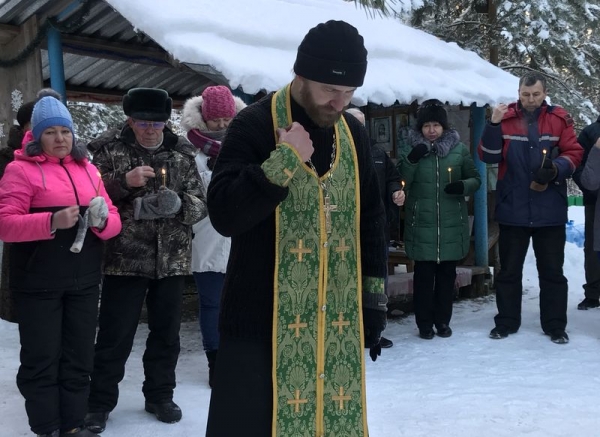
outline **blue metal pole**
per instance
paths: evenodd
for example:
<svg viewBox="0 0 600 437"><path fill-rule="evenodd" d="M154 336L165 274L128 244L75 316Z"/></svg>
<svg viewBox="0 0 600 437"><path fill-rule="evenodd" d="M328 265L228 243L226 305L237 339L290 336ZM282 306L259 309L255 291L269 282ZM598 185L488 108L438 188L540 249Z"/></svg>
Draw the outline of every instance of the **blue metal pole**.
<svg viewBox="0 0 600 437"><path fill-rule="evenodd" d="M485 124L485 108L472 105L471 110L473 149L474 161L481 178L481 185L474 196L474 207L475 255L475 265L488 267L488 228L487 205L487 171L486 164L480 160L477 151L477 145L479 144Z"/></svg>
<svg viewBox="0 0 600 437"><path fill-rule="evenodd" d="M60 32L52 27L51 26L47 33L48 47L48 53L50 72L50 83L52 88L62 96L62 100L66 105L66 90L63 57L61 38Z"/></svg>

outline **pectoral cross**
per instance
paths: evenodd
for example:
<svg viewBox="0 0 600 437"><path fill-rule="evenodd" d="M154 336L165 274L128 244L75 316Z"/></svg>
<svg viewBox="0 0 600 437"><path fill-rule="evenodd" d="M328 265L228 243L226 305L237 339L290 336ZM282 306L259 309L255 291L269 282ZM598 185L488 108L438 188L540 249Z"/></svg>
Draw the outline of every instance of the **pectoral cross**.
<svg viewBox="0 0 600 437"><path fill-rule="evenodd" d="M332 231L331 211L332 212L337 212L337 205L332 205L331 202L329 195L326 195L324 199L325 222L326 227L326 231L329 235Z"/></svg>

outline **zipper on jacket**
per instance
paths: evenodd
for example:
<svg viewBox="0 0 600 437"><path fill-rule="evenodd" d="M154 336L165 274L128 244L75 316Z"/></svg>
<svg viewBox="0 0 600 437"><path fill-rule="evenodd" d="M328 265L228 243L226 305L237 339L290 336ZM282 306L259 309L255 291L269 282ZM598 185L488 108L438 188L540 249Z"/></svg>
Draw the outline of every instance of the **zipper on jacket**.
<svg viewBox="0 0 600 437"><path fill-rule="evenodd" d="M440 168L439 157L436 153L436 208L437 224L436 228L437 234L437 263L440 264L440 243L441 233L440 229L441 225L440 214Z"/></svg>
<svg viewBox="0 0 600 437"><path fill-rule="evenodd" d="M63 159L59 160L60 165L66 173L70 181L73 188L74 194L76 198L76 204L81 207L80 201L76 187L70 173L63 163ZM74 273L73 282L74 280L75 289L79 289L78 280L80 267L80 263L78 261L75 266ZM80 257L75 258L79 261ZM81 216L81 211L79 215Z"/></svg>

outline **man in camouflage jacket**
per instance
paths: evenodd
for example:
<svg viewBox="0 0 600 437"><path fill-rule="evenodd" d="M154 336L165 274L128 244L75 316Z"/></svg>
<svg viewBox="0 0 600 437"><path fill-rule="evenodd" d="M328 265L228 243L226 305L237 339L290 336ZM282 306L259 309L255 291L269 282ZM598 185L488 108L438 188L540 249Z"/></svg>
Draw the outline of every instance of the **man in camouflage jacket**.
<svg viewBox="0 0 600 437"><path fill-rule="evenodd" d="M106 246L99 323L86 424L93 432L103 432L109 414L117 404L119 383L124 375L124 367L130 352L144 300L148 311L149 334L143 359L145 376L143 387L146 411L155 414L160 421L171 423L181 420L181 410L173 401L175 370L180 349L179 332L185 275L190 275L192 226L207 215L204 190L195 162L195 149L187 140L174 134L165 124L171 113L171 100L165 90L137 88L129 91L123 101L124 112L128 116L127 123L122 129L107 132L89 145L94 164L99 168L107 191L119 211L123 225L122 233Z"/></svg>

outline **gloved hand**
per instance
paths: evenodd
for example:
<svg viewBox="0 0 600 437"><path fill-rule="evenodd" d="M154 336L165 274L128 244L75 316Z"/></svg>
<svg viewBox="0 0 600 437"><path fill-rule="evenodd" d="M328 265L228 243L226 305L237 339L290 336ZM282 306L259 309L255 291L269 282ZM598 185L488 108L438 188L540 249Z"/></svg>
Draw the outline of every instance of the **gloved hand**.
<svg viewBox="0 0 600 437"><path fill-rule="evenodd" d="M99 229L103 229L105 227L109 212L107 204L105 200L102 196L96 196L90 201L88 209L89 213L88 220L88 227L95 227Z"/></svg>
<svg viewBox="0 0 600 437"><path fill-rule="evenodd" d="M427 144L421 143L413 147L409 154L407 156L408 161L412 163L413 164L415 164L423 157L429 152L429 148Z"/></svg>
<svg viewBox="0 0 600 437"><path fill-rule="evenodd" d="M372 360L376 361L377 357L381 355L381 348L380 343L381 335L387 323L387 312L380 309L376 309L363 307L364 342L366 348L369 348L369 353Z"/></svg>
<svg viewBox="0 0 600 437"><path fill-rule="evenodd" d="M457 182L452 182L450 183L445 186L444 191L448 194L456 195L460 195L464 193L464 182L462 181L455 181Z"/></svg>
<svg viewBox="0 0 600 437"><path fill-rule="evenodd" d="M176 213L181 209L181 200L177 193L164 187L161 187L156 194L152 194L136 198L134 201L134 220L150 220L162 218L174 218Z"/></svg>
<svg viewBox="0 0 600 437"><path fill-rule="evenodd" d="M552 181L557 175L557 169L555 165L550 158L545 160L541 168L536 171L534 175L534 181L541 185L545 185Z"/></svg>

